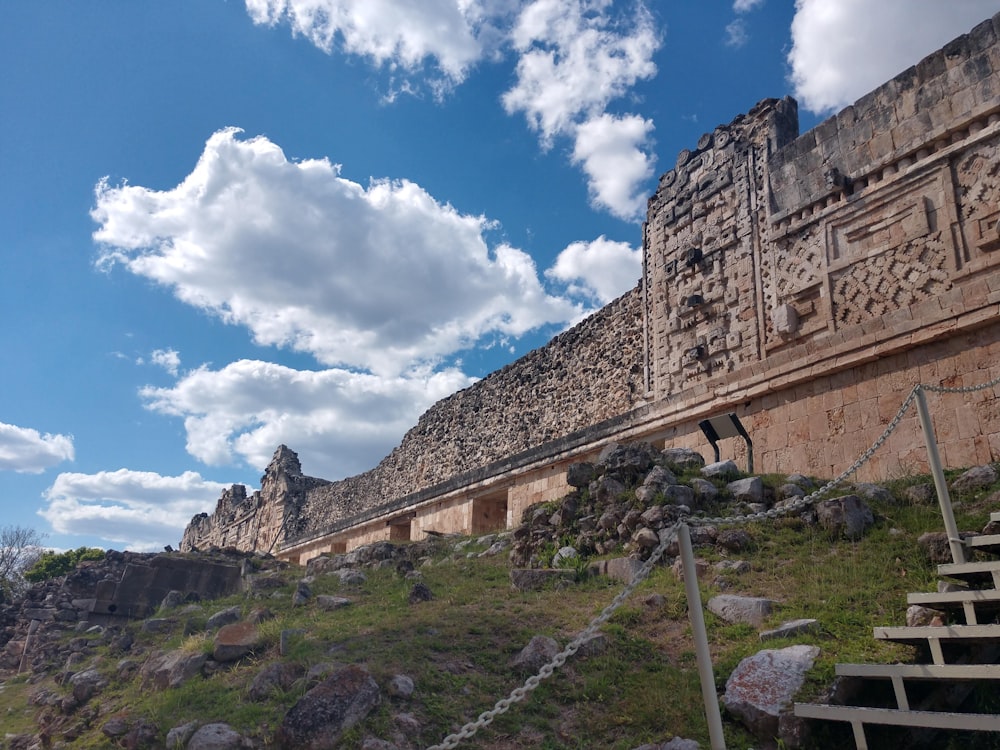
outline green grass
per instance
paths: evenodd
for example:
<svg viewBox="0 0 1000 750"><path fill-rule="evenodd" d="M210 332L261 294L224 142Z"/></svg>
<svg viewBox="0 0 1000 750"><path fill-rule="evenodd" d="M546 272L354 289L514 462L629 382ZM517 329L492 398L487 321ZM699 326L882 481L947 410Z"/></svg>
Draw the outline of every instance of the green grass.
<svg viewBox="0 0 1000 750"><path fill-rule="evenodd" d="M224 721L263 742L271 739L285 712L308 688L301 682L261 703L250 701L246 686L267 662L277 659L281 631L301 630L285 658L308 668L321 663L362 664L383 687L397 673L409 674L417 686L411 700L386 699L367 719L344 738L343 747L357 747L365 736L392 737L394 713L412 713L424 728L413 744L427 747L472 720L528 677L509 662L535 634L551 635L563 646L616 596L621 587L602 578L585 578L567 588L522 593L511 589L506 556L467 559L465 553L485 548L473 544L456 553L443 544L420 574L435 598L415 605L407 601L412 584L389 569L366 570L367 582L357 588L342 586L334 576L320 576L311 585L313 593L349 596L354 604L331 612L320 612L314 600L302 607L290 606L290 593L302 570L289 570L283 599L232 597L205 605L203 614L191 618L196 627L214 612L233 605L270 608L276 617L260 625L265 647L233 667L162 692L141 689L138 676L115 684L99 696L100 714L72 746L84 748L108 746L99 727L117 711L148 718L165 730L191 720ZM605 624L606 650L587 659L574 658L532 694L460 746L471 748L604 748L626 750L679 735L709 746L682 584L662 565ZM732 557L751 561L750 572L726 575L728 593L765 596L780 602L765 628L796 618L814 617L822 624L818 632L766 644L770 649L805 642L820 647L820 655L799 698L807 701L827 691L837 662L906 661L914 657L912 648L874 641L872 627L904 623L907 592L934 590L936 573L915 542L922 532L943 527L937 507L909 505L898 498L892 504L873 504L877 524L861 539L851 543L794 519L750 525L751 551ZM738 661L762 648L755 628L727 624L705 611L717 687L721 690ZM7 680L0 692L0 721L8 733L34 731L34 709L26 706L29 693L40 687L19 679ZM135 631L137 649L211 650L211 638L199 633L184 635L182 617L176 632L164 636ZM957 498L959 528L979 529L990 511L981 492ZM726 736L729 748L749 748L758 744L735 722L727 719ZM119 658L102 647L94 649L106 674L112 673ZM702 584L702 601L722 591L708 580ZM715 548L695 551L713 563L725 555ZM971 737L961 747L988 748L982 737ZM661 605L651 606L643 601L653 592L664 597ZM891 483L897 494L915 480L908 478ZM64 693L69 689L46 679L44 687Z"/></svg>

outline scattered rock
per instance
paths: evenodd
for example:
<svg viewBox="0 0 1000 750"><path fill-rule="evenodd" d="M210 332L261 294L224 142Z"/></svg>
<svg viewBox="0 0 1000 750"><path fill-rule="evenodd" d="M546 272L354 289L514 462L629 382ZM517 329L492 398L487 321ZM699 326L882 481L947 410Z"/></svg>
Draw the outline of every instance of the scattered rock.
<svg viewBox="0 0 1000 750"><path fill-rule="evenodd" d="M330 677L307 692L286 714L277 735L278 745L306 750L319 750L323 748L334 748L345 731L365 718L382 701L378 686L367 670L355 665L338 670Z"/></svg>
<svg viewBox="0 0 1000 750"><path fill-rule="evenodd" d="M199 674L208 657L206 653L193 653L182 650L177 650L166 653L161 653L150 657L143 666L140 673L143 688L154 688L159 690L178 687L195 675Z"/></svg>
<svg viewBox="0 0 1000 750"><path fill-rule="evenodd" d="M661 452L660 457L663 464L676 471L696 470L705 466L705 460L700 454L693 450L686 448L666 448Z"/></svg>
<svg viewBox="0 0 1000 750"><path fill-rule="evenodd" d="M116 715L111 717L105 722L101 728L102 733L107 737L114 740L127 734L129 727L128 722L126 717L121 715Z"/></svg>
<svg viewBox="0 0 1000 750"><path fill-rule="evenodd" d="M591 481L595 478L596 472L594 464L589 462L582 462L572 464L568 467L566 475L566 481L571 487L580 488L588 486Z"/></svg>
<svg viewBox="0 0 1000 750"><path fill-rule="evenodd" d="M759 597L749 597L724 594L712 597L707 603L707 608L719 617L729 623L745 623L759 628L774 609L775 601Z"/></svg>
<svg viewBox="0 0 1000 750"><path fill-rule="evenodd" d="M699 558L695 558L695 571L697 579L702 579L709 570L709 564L706 560ZM672 572L677 580L682 581L685 579L684 567L681 558L677 557L672 566Z"/></svg>
<svg viewBox="0 0 1000 750"><path fill-rule="evenodd" d="M417 582L412 587L408 596L408 603L413 604L430 601L435 597L427 585L421 582Z"/></svg>
<svg viewBox="0 0 1000 750"><path fill-rule="evenodd" d="M991 465L988 464L980 466L974 467L968 470L951 482L951 489L956 492L971 492L985 487L997 482L999 477L997 470Z"/></svg>
<svg viewBox="0 0 1000 750"><path fill-rule="evenodd" d="M318 608L325 611L330 611L352 605L352 600L347 598L329 595L320 595L316 597L316 603Z"/></svg>
<svg viewBox="0 0 1000 750"><path fill-rule="evenodd" d="M166 746L167 750L184 750L188 742L198 728L198 721L192 721L173 728L168 731L166 739Z"/></svg>
<svg viewBox="0 0 1000 750"><path fill-rule="evenodd" d="M536 672L544 665L552 660L560 650L558 643L550 637L538 635L533 637L530 641L512 661L512 666L523 671Z"/></svg>
<svg viewBox="0 0 1000 750"><path fill-rule="evenodd" d="M413 694L415 687L413 679L406 675L399 674L394 676L390 681L388 689L389 695L396 698L409 699Z"/></svg>
<svg viewBox="0 0 1000 750"><path fill-rule="evenodd" d="M95 669L90 669L74 674L70 677L68 682L72 690L73 697L79 704L83 704L107 686L107 680Z"/></svg>
<svg viewBox="0 0 1000 750"><path fill-rule="evenodd" d="M193 733L186 746L186 750L240 750L244 745L242 736L226 723L213 723L203 725Z"/></svg>
<svg viewBox="0 0 1000 750"><path fill-rule="evenodd" d="M565 585L575 580L575 572L571 570L517 568L510 571L512 587L519 591L526 591L539 590L551 585Z"/></svg>
<svg viewBox="0 0 1000 750"><path fill-rule="evenodd" d="M829 499L817 503L815 507L819 523L825 529L835 535L841 535L852 540L861 539L866 529L874 524L874 516L869 506L858 495L847 495L841 497Z"/></svg>
<svg viewBox="0 0 1000 750"><path fill-rule="evenodd" d="M739 502L758 503L762 502L764 495L764 489L762 480L758 477L754 476L736 480L727 484L727 489L732 495L735 501Z"/></svg>
<svg viewBox="0 0 1000 750"><path fill-rule="evenodd" d="M748 550L751 546L752 540L748 532L743 529L735 528L729 528L719 532L716 538L716 544L726 550L738 553Z"/></svg>
<svg viewBox="0 0 1000 750"><path fill-rule="evenodd" d="M806 672L811 668L820 651L816 646L797 645L777 650L764 650L742 660L727 680L723 703L726 709L741 720L756 737L769 739L777 735L779 730L779 716L790 709L795 695L803 684Z"/></svg>
<svg viewBox="0 0 1000 750"><path fill-rule="evenodd" d="M689 484L697 497L703 500L710 501L718 497L719 492L718 488L711 482L700 477L694 477L689 480Z"/></svg>
<svg viewBox="0 0 1000 750"><path fill-rule="evenodd" d="M631 583L643 565L642 561L632 558L620 557L607 560L596 561L588 566L588 572L592 575L601 575L623 583L627 585Z"/></svg>
<svg viewBox="0 0 1000 750"><path fill-rule="evenodd" d="M854 489L857 495L870 502L877 502L885 504L892 504L896 501L891 492L882 486L870 483L854 483Z"/></svg>
<svg viewBox="0 0 1000 750"><path fill-rule="evenodd" d="M268 699L276 690L288 690L296 680L306 672L303 667L292 662L276 661L268 664L254 677L248 689L248 695L251 700L260 701Z"/></svg>
<svg viewBox="0 0 1000 750"><path fill-rule="evenodd" d="M701 476L708 478L717 478L724 479L737 477L741 471L733 460L727 460L706 465L701 468Z"/></svg>
<svg viewBox="0 0 1000 750"><path fill-rule="evenodd" d="M933 484L929 483L914 485L906 488L903 492L904 497L911 503L917 505L931 504L936 501L936 490Z"/></svg>
<svg viewBox="0 0 1000 750"><path fill-rule="evenodd" d="M306 582L300 581L297 585L292 597L292 606L304 606L312 597L312 591Z"/></svg>
<svg viewBox="0 0 1000 750"><path fill-rule="evenodd" d="M214 639L213 654L213 659L219 662L226 662L235 661L251 653L259 647L260 637L258 629L254 624L247 622L240 622L224 626L217 633Z"/></svg>
<svg viewBox="0 0 1000 750"><path fill-rule="evenodd" d="M237 605L220 611L210 616L206 624L207 630L215 630L229 624L239 621L241 617L241 607Z"/></svg>
<svg viewBox="0 0 1000 750"><path fill-rule="evenodd" d="M818 631L819 625L817 619L805 618L784 623L780 626L772 630L763 631L759 635L760 640L763 641L786 637L791 637L805 633Z"/></svg>
<svg viewBox="0 0 1000 750"><path fill-rule="evenodd" d="M570 567L574 561L578 558L578 553L576 549L570 546L564 546L559 549L553 557L551 565L552 568L557 568Z"/></svg>
<svg viewBox="0 0 1000 750"><path fill-rule="evenodd" d="M906 611L905 618L906 626L910 627L931 626L940 626L944 624L943 618L940 613L934 610L917 605L910 605Z"/></svg>

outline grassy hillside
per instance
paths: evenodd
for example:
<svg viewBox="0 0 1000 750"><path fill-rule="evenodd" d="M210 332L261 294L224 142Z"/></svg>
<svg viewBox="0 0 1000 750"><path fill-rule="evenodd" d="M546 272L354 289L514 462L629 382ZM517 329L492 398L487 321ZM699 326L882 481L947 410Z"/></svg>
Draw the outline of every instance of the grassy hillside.
<svg viewBox="0 0 1000 750"><path fill-rule="evenodd" d="M536 635L549 635L564 645L613 599L622 585L585 574L569 585L538 592L517 592L511 588L507 554L479 557L487 545L477 540L448 538L421 546L416 568L434 598L411 604L409 595L415 582L393 567L365 568L366 582L351 587L330 574L311 580L312 599L293 607L292 596L305 571L293 567L280 572L285 585L257 597L241 595L202 604L196 612L180 607L157 614L174 621L165 633L146 632L139 621L129 626L135 640L129 654L112 653L104 633L66 634L92 643L72 672L95 665L110 685L83 706L65 716L56 705L32 705L33 694L66 695L70 690L59 673L4 678L0 687L0 725L7 736L36 732L40 722L57 727L53 747L104 748L112 745L102 729L111 717L150 719L164 740L167 730L190 721L225 722L267 748L285 713L311 686L307 677L259 702L248 697L248 685L267 663L282 659L322 675L322 665L362 664L383 688L383 703L342 739L342 748L358 748L368 736L389 740L400 731L400 713L410 716L405 733L413 748L433 745L522 684L527 675L511 666L511 659ZM767 642L768 649L809 642L822 650L800 699L821 695L830 685L837 661L912 661L913 649L874 641L872 626L904 624L907 592L935 590L935 570L915 540L926 531L943 529L938 507L905 501L904 487L929 480L916 477L891 483L894 501L872 504L877 522L860 541L849 542L795 519L748 525L752 546L737 557L751 563L748 573L709 574L702 586L703 599L722 592L771 597L782 603L766 627L797 618L818 618L821 630L792 640ZM607 647L588 658L575 657L535 692L460 747L498 749L632 748L682 735L708 746L683 587L669 568L661 564L603 628ZM122 669L123 658L139 664L155 649L212 650L212 634L203 629L210 614L236 604L245 613L266 606L275 616L261 624L265 645L250 657L162 692L142 688L137 670ZM763 647L753 627L727 624L705 612L719 692L738 661ZM980 530L997 500L995 487L955 499L960 529ZM412 677L416 689L409 698L390 698L385 688L398 673ZM735 722L726 721L729 748L762 747ZM323 593L351 598L351 606L322 612L315 598ZM950 747L998 747L995 737L953 737ZM722 559L725 553L712 546L695 552L711 563ZM835 738L821 733L813 741L815 747L834 747ZM285 656L278 655L284 631Z"/></svg>

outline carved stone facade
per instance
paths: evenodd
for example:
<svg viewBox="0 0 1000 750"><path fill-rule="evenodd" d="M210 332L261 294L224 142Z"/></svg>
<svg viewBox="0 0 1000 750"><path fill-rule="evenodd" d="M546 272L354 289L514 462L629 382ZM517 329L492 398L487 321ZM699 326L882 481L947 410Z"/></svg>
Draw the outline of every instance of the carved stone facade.
<svg viewBox="0 0 1000 750"><path fill-rule="evenodd" d="M641 440L705 450L698 419L735 411L753 436L756 469L831 476L843 470L878 437L914 384L976 385L1000 374L1000 13L800 137L793 100L769 100L698 140L660 180L643 228L644 274L638 287L538 350L430 408L391 454L370 472L336 482L307 478L280 450L253 497L237 486L223 495L213 516L197 515L185 534L185 545L232 544L249 549L275 549L293 561L379 539L416 539L429 531L481 531L513 523L529 503L557 497L567 490L562 473L569 462L592 457L608 440ZM997 390L938 397L932 408L946 464L960 466L1000 459L1000 394ZM871 479L927 467L916 417L909 415L861 475Z"/></svg>

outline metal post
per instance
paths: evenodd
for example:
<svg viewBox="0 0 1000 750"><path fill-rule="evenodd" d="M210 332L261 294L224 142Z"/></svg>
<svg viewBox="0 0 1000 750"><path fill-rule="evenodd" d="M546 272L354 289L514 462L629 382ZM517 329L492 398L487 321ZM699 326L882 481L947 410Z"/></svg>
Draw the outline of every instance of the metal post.
<svg viewBox="0 0 1000 750"><path fill-rule="evenodd" d="M950 496L943 470L931 419L922 387L918 384L915 388L917 409L927 448L929 466L933 477L939 503L954 563L959 564L966 562L965 553L965 546L960 537L954 517Z"/></svg>
<svg viewBox="0 0 1000 750"><path fill-rule="evenodd" d="M682 561L689 614L696 650L696 657L709 732L711 750L726 750L719 706L705 625L696 569L688 525L681 523L678 530L678 538Z"/></svg>

